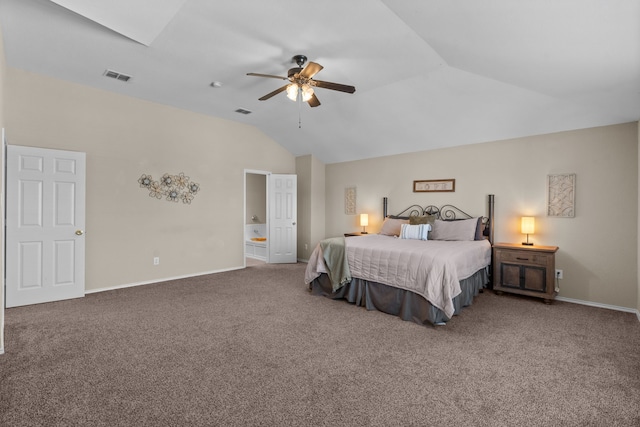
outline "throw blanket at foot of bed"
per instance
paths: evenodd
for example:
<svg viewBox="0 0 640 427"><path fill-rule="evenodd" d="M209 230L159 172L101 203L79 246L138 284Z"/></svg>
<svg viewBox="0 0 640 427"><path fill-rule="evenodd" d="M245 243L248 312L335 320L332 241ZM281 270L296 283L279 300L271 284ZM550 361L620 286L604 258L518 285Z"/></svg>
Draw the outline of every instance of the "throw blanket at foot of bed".
<svg viewBox="0 0 640 427"><path fill-rule="evenodd" d="M327 238L320 242L314 250L309 260L307 270L305 274L305 283L309 284L322 273L326 273L329 277L331 282L333 293L351 281L351 276L348 261L346 254L346 247L344 237Z"/></svg>
<svg viewBox="0 0 640 427"><path fill-rule="evenodd" d="M332 286L334 291L351 281L351 275L346 252L345 237L337 237L323 240L320 244L323 252L323 258L328 269L328 273L331 280Z"/></svg>

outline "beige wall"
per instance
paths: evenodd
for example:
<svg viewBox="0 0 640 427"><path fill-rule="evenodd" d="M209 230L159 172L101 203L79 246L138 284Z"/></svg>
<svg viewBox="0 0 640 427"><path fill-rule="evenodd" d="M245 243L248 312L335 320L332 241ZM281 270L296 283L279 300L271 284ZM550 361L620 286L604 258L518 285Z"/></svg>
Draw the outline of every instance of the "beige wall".
<svg viewBox="0 0 640 427"><path fill-rule="evenodd" d="M619 125L574 131L358 161L326 165L326 235L333 236L358 229L356 215L344 215L344 188L355 185L357 189L357 213L369 213L369 232L378 231L382 220L382 197L389 196L389 213L396 212L413 203L441 205L451 203L474 215L486 214L486 195L495 193L495 242L521 242L524 236L519 233L518 222L521 215L532 215L536 217L537 232L530 238L535 244L560 246L556 260L557 268L564 269L564 278L560 284L560 296L585 301L635 309L638 298L637 266L638 262L638 123ZM576 173L576 217L571 219L546 217L546 175L555 173ZM456 190L452 193L412 193L412 180L456 178Z"/></svg>
<svg viewBox="0 0 640 427"><path fill-rule="evenodd" d="M262 174L248 173L246 175L246 224L250 224L257 223L262 224L266 223L266 196L267 192L266 183L266 175ZM256 221L251 220L254 215L258 218Z"/></svg>
<svg viewBox="0 0 640 427"><path fill-rule="evenodd" d="M8 68L5 94L7 138L10 144L87 152L86 290L92 290L167 278L242 267L244 262L244 169L287 173L295 173L295 157L253 127L135 99ZM150 198L147 191L139 187L137 180L144 172L158 178L164 174L182 172L202 187L191 205ZM152 266L152 257L160 257L160 265Z"/></svg>
<svg viewBox="0 0 640 427"><path fill-rule="evenodd" d="M323 239L325 235L325 212L324 208L325 188L325 165L317 159L310 155L307 155L296 158L296 168L298 188L298 245L297 249L298 255L298 259L307 261L313 249L319 241Z"/></svg>
<svg viewBox="0 0 640 427"><path fill-rule="evenodd" d="M325 204L326 182L326 168L324 163L313 157L311 160L312 170L311 175L313 184L310 189L311 199L311 214L309 219L311 232L308 248L306 251L304 259L308 259L312 251L320 240L324 239L326 226Z"/></svg>

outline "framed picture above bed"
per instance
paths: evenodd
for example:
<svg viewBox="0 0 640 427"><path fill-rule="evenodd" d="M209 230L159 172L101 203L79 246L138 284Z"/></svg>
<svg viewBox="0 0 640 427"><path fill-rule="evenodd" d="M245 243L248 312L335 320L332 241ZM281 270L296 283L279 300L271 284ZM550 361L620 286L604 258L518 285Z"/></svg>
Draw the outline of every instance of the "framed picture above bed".
<svg viewBox="0 0 640 427"><path fill-rule="evenodd" d="M455 179L441 179L439 180L413 180L413 192L455 192Z"/></svg>

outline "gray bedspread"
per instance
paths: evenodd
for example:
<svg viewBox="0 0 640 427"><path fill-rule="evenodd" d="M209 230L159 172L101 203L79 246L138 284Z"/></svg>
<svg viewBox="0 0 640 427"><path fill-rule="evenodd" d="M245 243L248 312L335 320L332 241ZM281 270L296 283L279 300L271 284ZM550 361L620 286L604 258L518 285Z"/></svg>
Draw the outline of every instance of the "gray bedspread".
<svg viewBox="0 0 640 427"><path fill-rule="evenodd" d="M364 236L345 238L348 265L352 277L380 283L413 292L423 297L433 305L444 312L450 318L455 312L453 300L461 292L460 280L464 279L490 264L491 256L491 244L487 241L426 241L402 239L374 234ZM322 253L322 248L318 245L310 258L305 275L305 283L310 283L322 273L328 273Z"/></svg>

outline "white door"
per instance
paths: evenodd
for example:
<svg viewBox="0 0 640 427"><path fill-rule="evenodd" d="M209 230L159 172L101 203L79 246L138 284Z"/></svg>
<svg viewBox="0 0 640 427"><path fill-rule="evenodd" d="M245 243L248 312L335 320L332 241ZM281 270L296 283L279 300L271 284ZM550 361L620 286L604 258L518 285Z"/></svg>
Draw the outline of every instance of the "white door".
<svg viewBox="0 0 640 427"><path fill-rule="evenodd" d="M84 296L85 208L85 153L62 151L20 146L7 146L6 253L6 306L11 307L80 297Z"/></svg>
<svg viewBox="0 0 640 427"><path fill-rule="evenodd" d="M272 174L268 176L269 232L268 240L269 254L269 263L297 263L297 175Z"/></svg>

